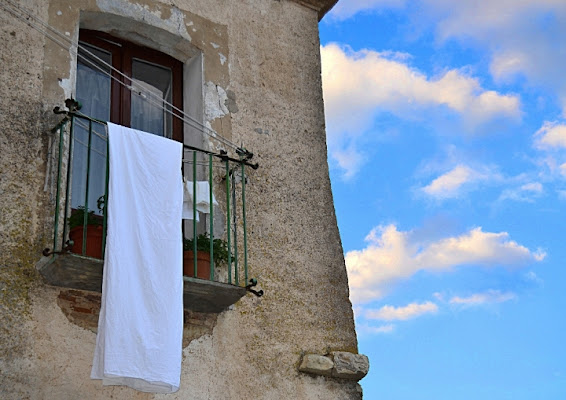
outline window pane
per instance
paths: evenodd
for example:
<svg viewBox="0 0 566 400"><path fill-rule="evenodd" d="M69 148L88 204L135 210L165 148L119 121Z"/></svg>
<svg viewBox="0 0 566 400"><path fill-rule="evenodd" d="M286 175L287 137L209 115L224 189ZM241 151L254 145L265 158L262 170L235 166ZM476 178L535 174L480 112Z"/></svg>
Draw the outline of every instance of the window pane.
<svg viewBox="0 0 566 400"><path fill-rule="evenodd" d="M172 99L172 73L170 69L153 64L137 59L133 59L132 64L132 85L134 89L131 95L131 127L137 129L162 136L172 137L172 118L170 112L170 106L166 106L164 101L171 103ZM138 94L142 91L142 95Z"/></svg>
<svg viewBox="0 0 566 400"><path fill-rule="evenodd" d="M111 53L94 47L81 42L78 54L76 98L82 105L81 112L91 117L98 119L107 121L110 117L110 95L111 79L109 75L111 71L108 64L112 64ZM102 63L87 52L89 52L96 56L107 64Z"/></svg>
<svg viewBox="0 0 566 400"><path fill-rule="evenodd" d="M87 51L80 48L77 65L76 99L82 104L81 112L86 115L106 121L110 120L110 100L111 88L110 67L104 64L87 52L92 53L106 63L111 64L111 54L105 51L86 44L80 43ZM85 205L88 148L89 136L88 121L76 117L74 127L72 170L71 207L75 209ZM95 122L91 138L88 207L97 214L101 214L97 207L97 199L104 194L106 170L106 145L107 141L105 127Z"/></svg>

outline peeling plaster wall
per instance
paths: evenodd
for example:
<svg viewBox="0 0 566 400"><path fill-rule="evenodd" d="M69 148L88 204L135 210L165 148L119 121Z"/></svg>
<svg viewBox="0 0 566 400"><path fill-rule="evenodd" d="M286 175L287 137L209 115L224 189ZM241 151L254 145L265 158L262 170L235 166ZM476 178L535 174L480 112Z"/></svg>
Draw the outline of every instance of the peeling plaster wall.
<svg viewBox="0 0 566 400"><path fill-rule="evenodd" d="M252 396L259 399L356 399L362 397L355 383L301 374L296 370L302 352L322 354L332 350L358 351L340 238L337 229L328 174L320 70L317 11L291 1L256 0L228 1L76 0L20 0L21 4L76 42L79 26L101 30L173 55L187 64L203 65L202 94L204 106L192 112L219 133L252 151L261 168L249 173L246 189L250 276L257 277L266 296L258 298L247 295L232 308L220 314L211 333L204 334L184 347L181 390L173 395L153 395L118 387L105 387L89 378L96 334L69 321L58 304L59 289L43 285L33 267L43 247L49 247L53 201L44 189L50 135L47 130L58 120L49 111L73 92L75 56L0 10L0 143L2 150L0 170L0 399L114 398L119 399L243 399ZM192 81L190 93L198 93L198 86Z"/></svg>
<svg viewBox="0 0 566 400"><path fill-rule="evenodd" d="M219 86L212 82L206 82L204 86L204 98L205 120L208 122L215 120L215 119L223 117L229 113L226 103L228 99L226 92L221 86Z"/></svg>

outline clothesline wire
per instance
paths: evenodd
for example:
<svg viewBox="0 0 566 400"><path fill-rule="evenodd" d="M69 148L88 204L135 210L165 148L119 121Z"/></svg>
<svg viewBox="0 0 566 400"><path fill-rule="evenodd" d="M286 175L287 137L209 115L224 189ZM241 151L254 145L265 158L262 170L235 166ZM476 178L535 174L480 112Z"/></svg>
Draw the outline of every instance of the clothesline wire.
<svg viewBox="0 0 566 400"><path fill-rule="evenodd" d="M238 147L227 139L218 134L213 130L203 125L195 119L170 103L150 91L146 92L139 90L134 90L134 85L128 85L108 72L94 61L85 56L79 52L75 53L79 58L122 86L128 89L132 93L140 97L152 105L170 114L174 117L179 118L182 122L216 140L234 149L238 149ZM127 79L131 79L123 74L88 50L83 45L77 44L81 51L87 53L92 57L109 67ZM173 112L173 108L177 113ZM178 113L182 114L182 118Z"/></svg>
<svg viewBox="0 0 566 400"><path fill-rule="evenodd" d="M220 160L213 160L212 163L214 168L225 168L225 162ZM79 126L85 130L89 131L89 126L83 122L79 119L75 119L75 123ZM92 131L96 136L105 141L107 140L107 134L104 135L92 129ZM76 136L78 135L74 135L74 140L78 143L88 148L88 144L83 141ZM106 153L98 150L91 145L90 149L101 156L106 157ZM197 161L195 165L204 166L209 166L211 162L207 161ZM182 159L182 163L189 164L194 164L193 159ZM193 152L197 150L192 150L184 149L184 151Z"/></svg>
<svg viewBox="0 0 566 400"><path fill-rule="evenodd" d="M249 166L253 169L257 169L260 165L258 163L252 164L249 160L249 158L245 156L238 159L229 156L226 152L222 150L218 153L212 151L199 148L188 144L182 143L183 148L183 152L196 152L204 154L211 155L216 158L220 159L222 163L233 162ZM74 116L74 119L81 118L97 123L107 126L107 122L88 116L75 110L71 111L59 111L57 106L55 112L59 114L66 114L66 117L57 125L60 126ZM68 104L68 108L73 108L73 105ZM77 102L74 100L69 100L72 102ZM83 123L83 128L87 125Z"/></svg>
<svg viewBox="0 0 566 400"><path fill-rule="evenodd" d="M106 128L104 135L92 128L92 131L96 136L105 141L107 140L107 135ZM86 123L77 118L76 117L75 123L82 128L88 131L89 127ZM213 160L213 165L217 167L225 167L225 162L220 160ZM86 147L88 147L88 144L77 138L77 135L74 135L74 140ZM210 161L197 161L196 164L199 165L208 166ZM184 163L193 164L193 159L183 159L182 162ZM105 154L91 146L92 150L101 155L106 156ZM184 149L184 151L190 153L198 150ZM83 117L89 117L81 113L80 113ZM103 126L106 127L106 125Z"/></svg>
<svg viewBox="0 0 566 400"><path fill-rule="evenodd" d="M225 168L225 162L220 160L212 160L212 164L214 168ZM76 124L85 130L89 131L89 126L84 122L77 118L75 120ZM92 131L96 136L105 141L107 140L107 133L105 128L105 135L92 129ZM101 156L106 158L106 153L98 150L91 145L90 149ZM195 165L210 167L210 161L197 161ZM83 141L76 136L78 135L74 135L74 140L78 143L88 148L88 144ZM189 164L194 164L193 159L182 159L182 163ZM184 151L189 152L193 152L197 150L184 149ZM85 115L81 113L81 115Z"/></svg>
<svg viewBox="0 0 566 400"><path fill-rule="evenodd" d="M172 104L151 92L135 91L133 85L129 85L114 76L95 62L82 54L77 50L79 49L124 78L131 81L131 78L91 52L84 46L79 43L75 46L71 39L23 8L16 4L11 0L4 0L18 11L10 9L1 4L0 5L3 9L44 35L63 48L68 50L79 58L97 69L102 73L150 103L179 119L184 123L198 130L212 138L235 150L241 150L241 147L223 137L213 130ZM67 45L51 35L46 29L54 33L65 41ZM159 102L153 99L149 100L148 96L159 98ZM37 24L41 25L44 29L37 26Z"/></svg>
<svg viewBox="0 0 566 400"><path fill-rule="evenodd" d="M104 134L103 134L99 132L94 129L91 129L94 134L101 139L106 141L107 139L106 125L105 127L105 131ZM83 122L79 119L75 119L75 122L82 128L88 131L89 130L89 126L85 123Z"/></svg>

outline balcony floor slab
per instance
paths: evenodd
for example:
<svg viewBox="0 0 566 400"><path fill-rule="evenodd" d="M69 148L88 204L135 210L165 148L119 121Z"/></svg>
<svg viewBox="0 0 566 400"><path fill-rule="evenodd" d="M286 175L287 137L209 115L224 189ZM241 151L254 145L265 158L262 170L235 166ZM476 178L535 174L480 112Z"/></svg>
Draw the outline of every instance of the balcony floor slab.
<svg viewBox="0 0 566 400"><path fill-rule="evenodd" d="M60 287L98 292L102 292L103 261L73 254L59 254L53 256L38 267L40 273L48 284ZM183 296L184 308L192 311L210 313L219 313L235 303L246 294L246 288L224 283L189 277L183 277L184 285Z"/></svg>

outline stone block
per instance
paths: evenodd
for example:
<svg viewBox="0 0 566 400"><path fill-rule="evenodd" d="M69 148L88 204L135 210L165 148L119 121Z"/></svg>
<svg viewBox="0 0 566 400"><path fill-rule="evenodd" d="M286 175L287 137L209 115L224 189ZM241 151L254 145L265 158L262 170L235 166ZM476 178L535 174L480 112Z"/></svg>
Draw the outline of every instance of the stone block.
<svg viewBox="0 0 566 400"><path fill-rule="evenodd" d="M299 367L299 371L307 373L325 376L331 376L334 365L333 361L328 357L320 355L312 354L305 354Z"/></svg>
<svg viewBox="0 0 566 400"><path fill-rule="evenodd" d="M369 370L369 360L367 356L360 354L355 354L347 352L338 352L332 352L334 367L332 371L332 377L353 380L359 380L366 376Z"/></svg>

